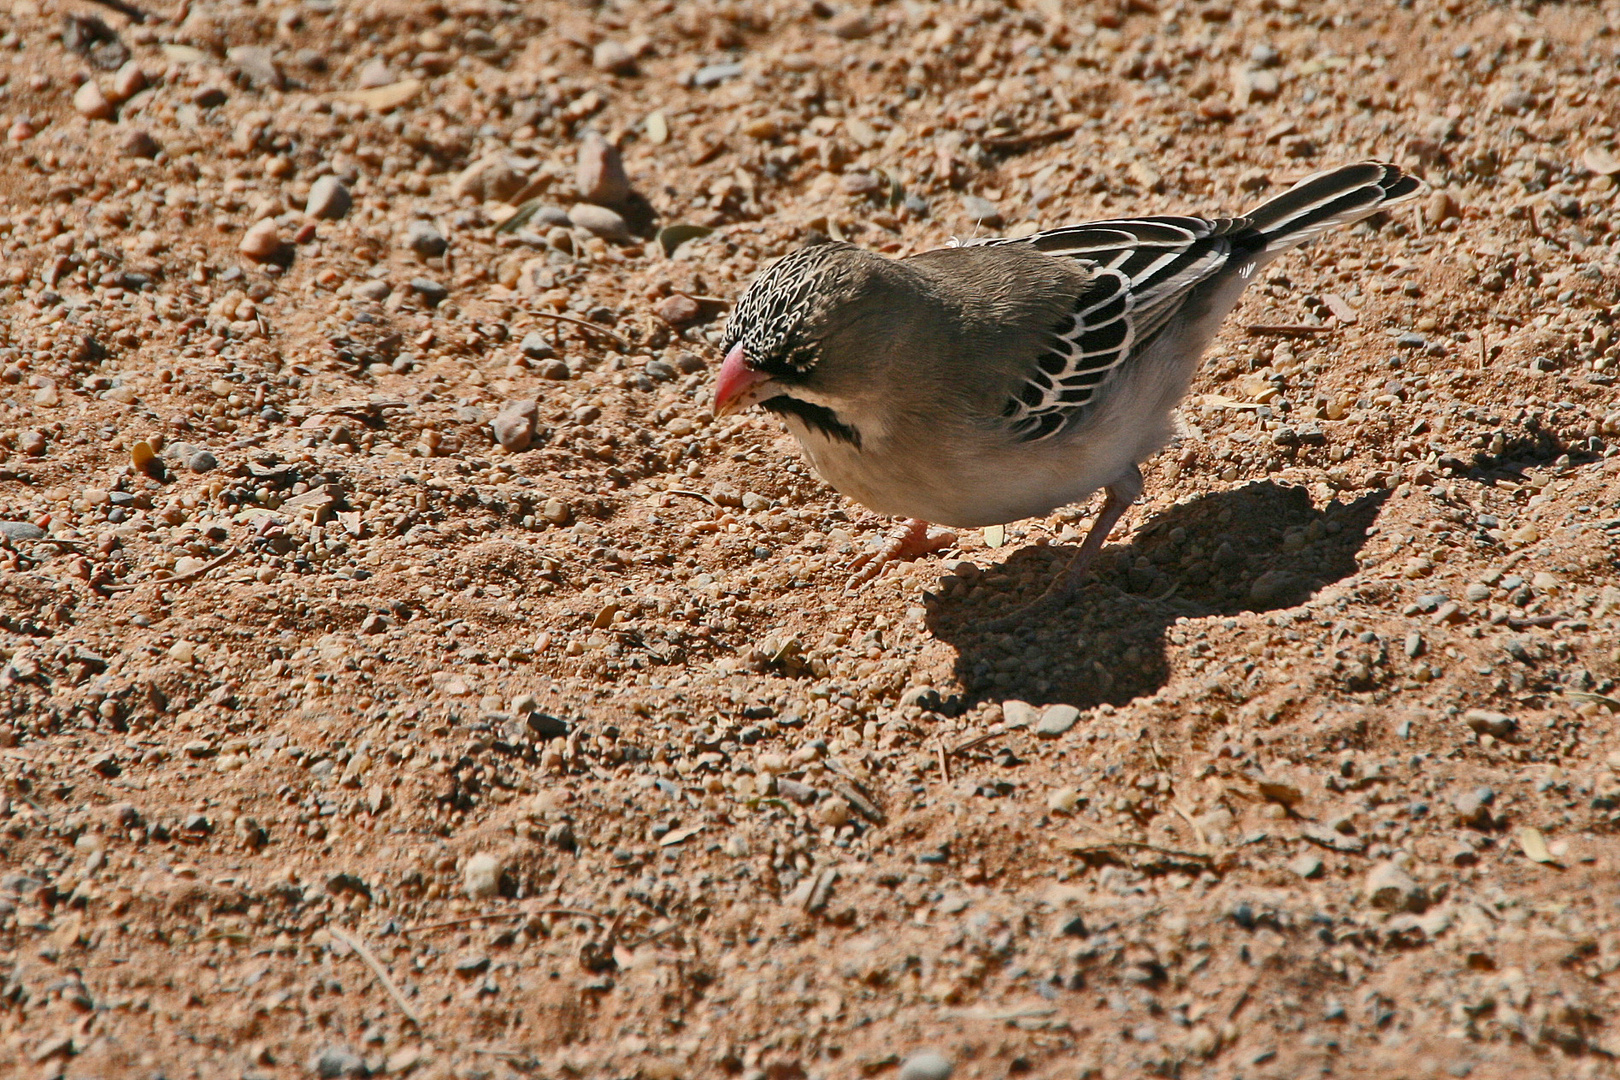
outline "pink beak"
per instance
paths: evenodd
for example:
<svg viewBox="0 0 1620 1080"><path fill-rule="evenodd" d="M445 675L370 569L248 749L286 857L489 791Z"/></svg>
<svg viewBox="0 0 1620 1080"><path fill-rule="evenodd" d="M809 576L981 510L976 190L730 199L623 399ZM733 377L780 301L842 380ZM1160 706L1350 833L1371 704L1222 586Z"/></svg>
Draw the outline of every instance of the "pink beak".
<svg viewBox="0 0 1620 1080"><path fill-rule="evenodd" d="M717 379L714 412L718 418L743 410L756 402L754 391L769 379L769 375L751 366L748 361L741 342L732 348L724 360Z"/></svg>

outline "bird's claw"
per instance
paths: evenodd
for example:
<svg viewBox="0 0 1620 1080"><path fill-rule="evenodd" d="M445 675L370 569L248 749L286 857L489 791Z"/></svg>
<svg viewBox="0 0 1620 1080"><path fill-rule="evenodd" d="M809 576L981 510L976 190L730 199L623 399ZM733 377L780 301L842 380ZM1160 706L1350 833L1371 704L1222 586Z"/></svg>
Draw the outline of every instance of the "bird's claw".
<svg viewBox="0 0 1620 1080"><path fill-rule="evenodd" d="M909 521L894 528L878 548L857 557L850 565L851 576L845 590L853 593L880 576L892 565L949 548L956 543L957 534L947 531L931 531L927 522Z"/></svg>

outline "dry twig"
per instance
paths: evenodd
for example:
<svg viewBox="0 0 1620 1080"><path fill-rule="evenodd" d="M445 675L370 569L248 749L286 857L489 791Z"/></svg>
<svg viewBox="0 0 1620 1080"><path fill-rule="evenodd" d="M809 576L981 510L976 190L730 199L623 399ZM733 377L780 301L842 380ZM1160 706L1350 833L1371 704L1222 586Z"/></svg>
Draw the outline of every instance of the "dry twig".
<svg viewBox="0 0 1620 1080"><path fill-rule="evenodd" d="M594 331L613 340L625 349L630 349L630 343L623 337L617 333L599 324L588 320L553 312L537 311L530 311L534 316L574 325Z"/></svg>
<svg viewBox="0 0 1620 1080"><path fill-rule="evenodd" d="M233 546L219 557L195 569L169 578L155 579L134 583L107 584L100 587L107 592L125 592L134 590L146 584L164 586L184 583L201 577L237 555L240 550Z"/></svg>
<svg viewBox="0 0 1620 1080"><path fill-rule="evenodd" d="M365 944L355 936L351 935L337 926L329 924L326 928L329 934L354 951L371 971L388 995L403 1014L419 1029L423 1027L421 1018L404 996L381 963Z"/></svg>
<svg viewBox="0 0 1620 1080"><path fill-rule="evenodd" d="M532 915L557 914L587 918L601 922L603 917L585 910L562 907L549 907L545 908L497 913L488 913L434 923L425 924L404 928L400 932L404 935L470 924L477 922L521 917Z"/></svg>

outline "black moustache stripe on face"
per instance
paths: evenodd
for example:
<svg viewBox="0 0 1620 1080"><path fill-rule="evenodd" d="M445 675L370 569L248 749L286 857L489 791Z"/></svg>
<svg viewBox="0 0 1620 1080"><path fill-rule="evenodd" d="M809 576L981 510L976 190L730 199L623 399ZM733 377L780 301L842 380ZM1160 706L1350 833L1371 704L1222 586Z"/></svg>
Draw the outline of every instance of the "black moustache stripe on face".
<svg viewBox="0 0 1620 1080"><path fill-rule="evenodd" d="M841 421L836 413L828 408L785 395L779 395L760 403L764 409L779 415L792 415L800 419L805 425L832 440L845 442L856 448L861 446L861 435L857 429Z"/></svg>

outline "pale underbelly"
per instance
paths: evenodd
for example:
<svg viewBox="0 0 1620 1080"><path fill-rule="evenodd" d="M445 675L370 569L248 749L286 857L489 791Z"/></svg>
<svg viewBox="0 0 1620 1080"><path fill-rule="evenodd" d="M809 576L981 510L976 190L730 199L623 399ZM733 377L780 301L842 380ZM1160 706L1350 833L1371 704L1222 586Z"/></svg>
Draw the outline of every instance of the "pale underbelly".
<svg viewBox="0 0 1620 1080"><path fill-rule="evenodd" d="M1073 444L1064 447L1023 444L1001 453L980 453L967 462L942 454L896 453L878 454L826 439L789 423L814 468L824 480L846 497L881 515L917 519L951 527L976 528L1045 515L1090 496L1135 463L1104 459Z"/></svg>

